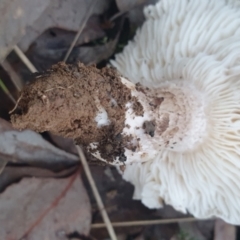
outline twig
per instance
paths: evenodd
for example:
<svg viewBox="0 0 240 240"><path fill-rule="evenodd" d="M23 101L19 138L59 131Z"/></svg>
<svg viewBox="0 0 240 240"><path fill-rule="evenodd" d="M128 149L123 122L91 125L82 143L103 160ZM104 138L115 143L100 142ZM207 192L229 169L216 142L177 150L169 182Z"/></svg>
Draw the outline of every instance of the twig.
<svg viewBox="0 0 240 240"><path fill-rule="evenodd" d="M77 42L80 35L85 27L88 20L90 16L93 9L93 5L94 7L95 0L91 0L90 6L88 11L87 11L83 21L77 33L68 50L63 60L65 62L66 62L74 47L76 43Z"/></svg>
<svg viewBox="0 0 240 240"><path fill-rule="evenodd" d="M82 164L88 180L93 192L95 198L99 209L103 219L104 223L104 227L106 227L110 236L111 240L117 240L117 238L115 232L111 223L109 217L103 204L102 200L98 191L95 183L91 173L87 162L83 152L81 148L78 146L76 146Z"/></svg>
<svg viewBox="0 0 240 240"><path fill-rule="evenodd" d="M18 106L19 103L22 98L22 93L15 104L14 108L10 111L9 110L9 114L12 114Z"/></svg>
<svg viewBox="0 0 240 240"><path fill-rule="evenodd" d="M187 217L189 218L180 218L166 219L152 220L134 221L115 222L112 222L112 226L115 227L126 227L133 226L150 225L167 224L171 223L182 222L186 222L201 221L205 221L200 219L198 219L191 217ZM101 228L106 227L105 223L95 223L91 225L91 228Z"/></svg>
<svg viewBox="0 0 240 240"><path fill-rule="evenodd" d="M71 187L77 177L78 175L79 177L80 167L79 169L70 179L70 180L65 188L61 193L52 203L39 217L29 228L22 236L20 239L22 239L26 238L29 234L44 218L50 211L58 205L60 201L66 194Z"/></svg>
<svg viewBox="0 0 240 240"><path fill-rule="evenodd" d="M15 52L19 57L22 61L32 73L38 72L34 65L33 65L22 51L16 44L13 48L13 49Z"/></svg>

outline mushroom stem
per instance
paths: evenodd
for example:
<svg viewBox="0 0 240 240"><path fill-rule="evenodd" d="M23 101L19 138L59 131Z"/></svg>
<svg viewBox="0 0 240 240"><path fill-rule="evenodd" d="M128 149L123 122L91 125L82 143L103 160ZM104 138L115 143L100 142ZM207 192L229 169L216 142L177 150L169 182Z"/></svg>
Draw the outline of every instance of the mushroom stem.
<svg viewBox="0 0 240 240"><path fill-rule="evenodd" d="M180 151L193 148L201 139L205 129L205 125L203 109L204 108L200 93L188 86L180 85L173 82L164 84L154 89L150 89L139 84L134 84L119 76L115 70L108 68L99 70L94 67L86 67L81 64L74 66L60 63L45 74L40 76L22 91L18 106L20 113L11 115L11 119L14 127L20 129L29 128L38 132L49 131L67 137L73 138L77 144L81 144L93 155L102 161L106 161L115 165L137 161L143 161L154 158L160 148L168 148L173 151Z"/></svg>
<svg viewBox="0 0 240 240"><path fill-rule="evenodd" d="M123 140L124 149L119 156L115 157L112 164L119 165L135 162L143 162L155 159L159 152L164 149L174 152L182 152L192 150L200 145L207 133L206 129L207 125L205 114L205 104L203 96L200 91L193 87L176 81L168 82L162 84L155 88L151 88L144 87L139 84L134 84L121 77L121 82L131 90L131 99L136 98L141 111L136 111L136 106L131 102L127 102L126 107L124 127L121 133ZM102 142L94 142L89 145L87 149L97 158L102 161L108 161L106 154L110 145Z"/></svg>

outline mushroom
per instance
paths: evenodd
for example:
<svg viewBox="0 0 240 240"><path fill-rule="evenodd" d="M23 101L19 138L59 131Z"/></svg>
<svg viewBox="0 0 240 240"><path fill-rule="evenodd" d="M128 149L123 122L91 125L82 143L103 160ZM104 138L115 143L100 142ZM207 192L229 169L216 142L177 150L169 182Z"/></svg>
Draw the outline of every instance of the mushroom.
<svg viewBox="0 0 240 240"><path fill-rule="evenodd" d="M124 165L125 170L119 170L124 178L135 186L134 198L141 200L148 208L160 208L164 203L172 205L176 209L185 213L189 212L197 218L219 217L232 224L240 224L240 40L240 10L238 1L216 0L162 0L155 5L144 8L146 21L135 37L111 63L123 75L114 77L105 70L101 72L78 65L78 69L69 68L63 64L58 68L53 69L46 78L47 91L39 90L44 81L39 81L29 90L23 91L18 105L23 109L22 114L12 116L13 125L21 129L29 127L38 131L50 130L62 135L74 138L77 143L84 144L87 151L100 160L120 167ZM74 95L78 88L84 93L84 98L65 101L63 99ZM66 88L51 86L55 81L58 85L63 75L66 80ZM84 86L79 87L80 82L75 80L81 75L84 80ZM56 101L56 96L61 90L61 99ZM87 80L87 75L91 75L92 80ZM87 106L91 106L91 111L87 111ZM41 115L45 118L39 123ZM74 112L70 109L74 105Z"/></svg>
<svg viewBox="0 0 240 240"><path fill-rule="evenodd" d="M144 86L154 89L158 88L155 96L164 98L155 117L156 125L156 133L154 138L148 137L141 138L146 142L142 144L148 156L142 161L138 150L131 159L131 163L126 162L125 170L122 174L124 179L132 183L135 187L134 198L139 199L149 208L159 208L163 206L163 202L184 213L189 212L197 218L219 217L232 224L240 224L240 40L240 14L239 1L216 0L181 0L177 1L169 0L161 0L154 6L147 6L144 11L146 20L141 29L139 29L135 37L116 58L112 63L121 74L135 83L139 82ZM158 122L166 121L166 129L158 129Z"/></svg>

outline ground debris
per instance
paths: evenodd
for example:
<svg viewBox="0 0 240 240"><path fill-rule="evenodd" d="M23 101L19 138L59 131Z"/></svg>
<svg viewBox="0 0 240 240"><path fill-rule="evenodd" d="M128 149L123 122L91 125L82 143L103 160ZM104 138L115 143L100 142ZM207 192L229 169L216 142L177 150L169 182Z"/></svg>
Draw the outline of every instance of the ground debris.
<svg viewBox="0 0 240 240"><path fill-rule="evenodd" d="M1 13L0 30L1 36L5 36L0 39L0 60L2 61L6 56L12 49L15 44L17 44L26 31L28 27L34 24L34 23L45 10L49 5L51 1L49 0L44 0L40 2L37 0L17 0L11 1L11 3L7 0L2 0L0 3L0 15Z"/></svg>
<svg viewBox="0 0 240 240"><path fill-rule="evenodd" d="M22 179L19 183L11 185L0 196L0 205L1 213L0 222L1 226L0 233L1 239L12 239L10 240L27 239L31 240L46 239L57 240L68 239L67 236L73 232L78 232L87 235L90 229L91 217L90 205L89 200L81 180L78 173L76 178L71 177L63 179L46 179L28 178ZM63 194L62 193L68 186L68 191ZM40 217L42 221L37 221Z"/></svg>
<svg viewBox="0 0 240 240"><path fill-rule="evenodd" d="M30 130L20 131L15 130L10 123L0 118L0 157L1 161L6 161L10 163L25 164L32 166L52 169L55 171L65 169L78 163L78 157L72 154L66 152L54 146L47 141L39 134Z"/></svg>

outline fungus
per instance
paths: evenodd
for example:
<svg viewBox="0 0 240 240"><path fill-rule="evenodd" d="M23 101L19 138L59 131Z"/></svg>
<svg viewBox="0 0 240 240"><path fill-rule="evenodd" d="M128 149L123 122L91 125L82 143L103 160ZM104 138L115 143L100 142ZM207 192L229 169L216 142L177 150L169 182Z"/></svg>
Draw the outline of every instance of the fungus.
<svg viewBox="0 0 240 240"><path fill-rule="evenodd" d="M139 83L152 89L158 88L156 96L164 98L155 121L166 121L166 129L157 130L161 137L156 134L155 138L142 137L147 144L143 143L149 156L141 163L138 158L134 156L131 164L127 164L122 177L135 186L134 199L140 199L148 208L160 208L164 202L185 213L189 212L197 218L219 217L232 224L240 224L240 63L240 14L239 1L209 0L198 1L194 0L161 0L156 5L145 8L146 21L138 31L135 37L116 58L112 63L120 73L135 83ZM152 145L147 142L154 142Z"/></svg>
<svg viewBox="0 0 240 240"><path fill-rule="evenodd" d="M74 71L63 64L53 69L40 85L39 79L23 93L18 105L22 112L12 116L13 125L18 128L31 128L38 131L50 130L62 135L74 138L76 142L84 145L88 152L100 160L118 166L126 165L122 177L135 186L134 198L141 200L148 208L160 208L165 203L184 213L188 212L197 218L219 217L232 224L240 224L240 71L240 10L237 1L217 0L162 0L155 5L145 8L146 21L135 37L111 63L124 77L119 77L117 73L111 74L107 70L99 71L78 65L82 81L76 81ZM74 87L64 87L64 91L52 85L64 76L67 80L65 82ZM73 100L76 91L85 97ZM41 84L50 89L55 91L43 91ZM59 67L69 69L61 72L61 78L59 76ZM41 101L43 92L48 101ZM45 119L39 119L42 113ZM98 80L99 84L94 83Z"/></svg>

